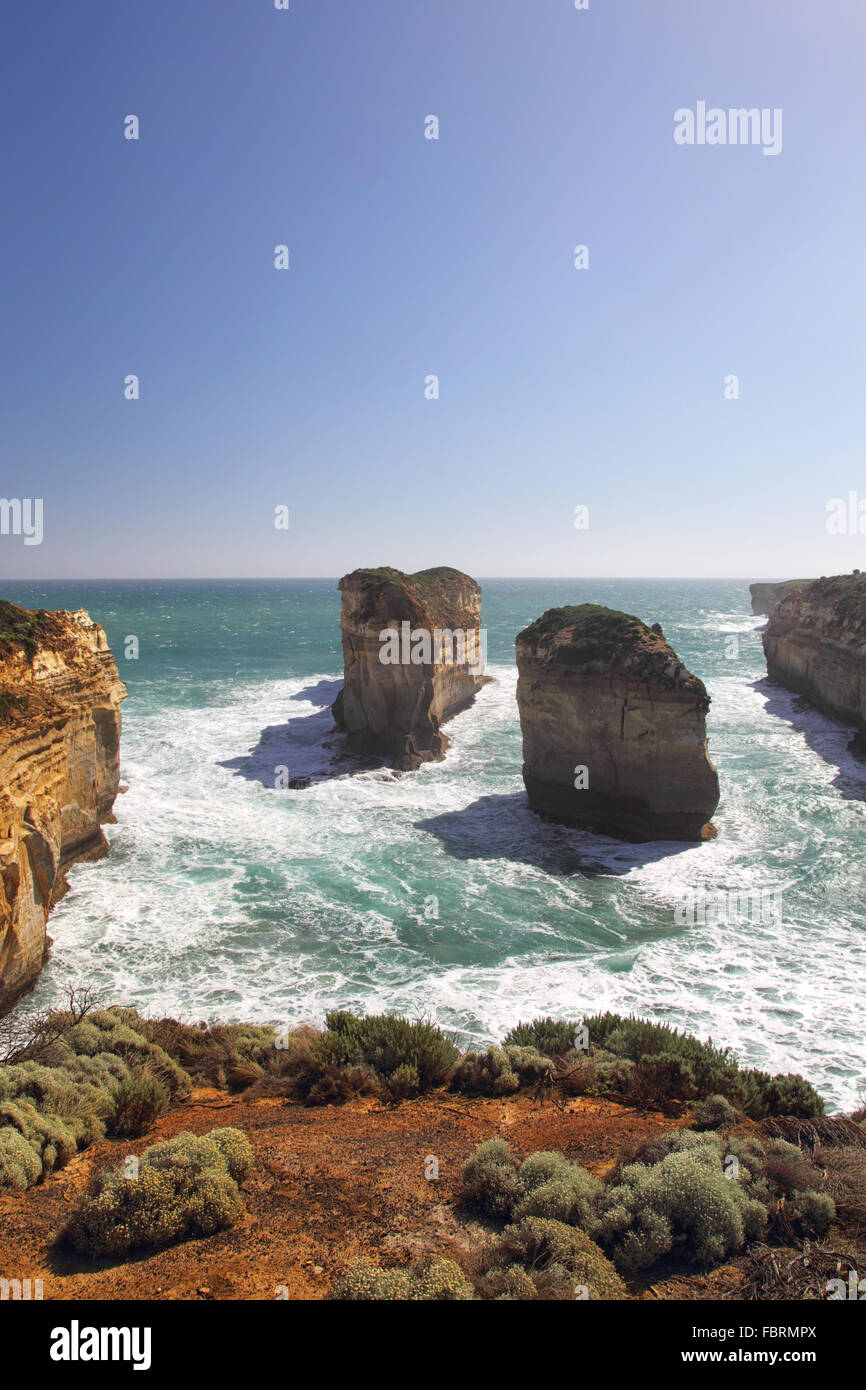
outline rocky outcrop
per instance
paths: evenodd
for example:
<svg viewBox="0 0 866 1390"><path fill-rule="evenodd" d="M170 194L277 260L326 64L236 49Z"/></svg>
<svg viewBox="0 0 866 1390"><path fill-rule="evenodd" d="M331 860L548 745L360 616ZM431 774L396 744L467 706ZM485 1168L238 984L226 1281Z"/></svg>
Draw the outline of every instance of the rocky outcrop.
<svg viewBox="0 0 866 1390"><path fill-rule="evenodd" d="M756 615L768 615L772 613L779 602L789 593L796 589L800 589L812 584L815 580L788 580L788 581L769 583L754 583L750 585L750 592L752 613Z"/></svg>
<svg viewBox="0 0 866 1390"><path fill-rule="evenodd" d="M110 819L119 781L120 704L126 693L102 628L91 621L85 611L31 613L5 602L0 603L0 1013L37 979L45 955L47 914L67 887L64 871L74 860L101 856L108 847L100 824Z"/></svg>
<svg viewBox="0 0 866 1390"><path fill-rule="evenodd" d="M821 579L784 597L773 611L762 637L769 679L803 696L822 711L859 730L852 749L862 757L866 732L866 575L854 574Z"/></svg>
<svg viewBox="0 0 866 1390"><path fill-rule="evenodd" d="M716 830L708 823L719 801L718 773L708 757L705 724L709 698L703 683L684 668L656 625L651 629L635 617L590 604L550 610L517 636L518 700L523 739L523 775L531 807L545 818L634 841L662 839L696 841L712 837Z"/></svg>
<svg viewBox="0 0 866 1390"><path fill-rule="evenodd" d="M352 752L388 759L398 769L409 770L443 757L448 744L440 726L468 705L488 678L483 675L483 641L480 628L481 588L469 576L451 568L441 567L408 575L393 569L358 570L340 579L344 686L332 709L336 723L345 733Z"/></svg>

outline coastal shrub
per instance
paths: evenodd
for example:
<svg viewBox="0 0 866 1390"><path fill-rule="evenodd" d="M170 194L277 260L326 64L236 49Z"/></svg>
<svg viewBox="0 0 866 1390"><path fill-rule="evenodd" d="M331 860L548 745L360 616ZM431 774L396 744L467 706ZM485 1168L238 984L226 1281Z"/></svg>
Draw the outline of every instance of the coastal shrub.
<svg viewBox="0 0 866 1390"><path fill-rule="evenodd" d="M504 1038L503 1047L531 1048L550 1057L563 1057L575 1049L579 1024L574 1021L560 1021L548 1016L537 1018L526 1024L519 1022Z"/></svg>
<svg viewBox="0 0 866 1390"><path fill-rule="evenodd" d="M238 1184L244 1182L251 1172L254 1161L254 1152L250 1141L242 1131L234 1127L218 1127L208 1132L206 1139L217 1148L233 1180Z"/></svg>
<svg viewBox="0 0 866 1390"><path fill-rule="evenodd" d="M465 1055L457 1067L453 1077L453 1087L464 1093L490 1096L500 1096L516 1092L520 1085L520 1078L514 1070L510 1059L503 1048L492 1046L482 1053L470 1052Z"/></svg>
<svg viewBox="0 0 866 1390"><path fill-rule="evenodd" d="M738 1070L736 1062L729 1050L716 1048L711 1041L705 1043L666 1024L655 1023L633 1016L625 1017L610 1012L584 1018L591 1045L637 1064L652 1056L677 1057L691 1068L690 1084L695 1088L693 1093L700 1096L717 1093L726 1094L731 1087L736 1085Z"/></svg>
<svg viewBox="0 0 866 1390"><path fill-rule="evenodd" d="M832 1198L840 1221L856 1236L866 1235L866 1151L859 1147L847 1145L839 1148L820 1148L815 1155L815 1163L826 1175L825 1181L827 1194Z"/></svg>
<svg viewBox="0 0 866 1390"><path fill-rule="evenodd" d="M416 1301L472 1301L475 1295L473 1287L458 1264L445 1257L432 1258L413 1267L409 1279L409 1299Z"/></svg>
<svg viewBox="0 0 866 1390"><path fill-rule="evenodd" d="M660 1091L658 1100L702 1098L722 1095L752 1119L759 1120L769 1116L786 1115L809 1119L824 1115L824 1102L809 1082L797 1074L772 1075L756 1069L741 1070L729 1049L715 1047L711 1041L703 1042L668 1025L608 1012L584 1018L592 1047L631 1061L640 1072L634 1084L643 1100L652 1100L652 1069L647 1059L663 1057L666 1061L654 1063ZM677 1081L670 1060L679 1057L683 1069Z"/></svg>
<svg viewBox="0 0 866 1390"><path fill-rule="evenodd" d="M0 1189L23 1191L41 1178L43 1170L42 1156L17 1129L6 1126L0 1129Z"/></svg>
<svg viewBox="0 0 866 1390"><path fill-rule="evenodd" d="M627 1292L617 1271L598 1246L584 1231L553 1219L529 1217L507 1226L488 1260L492 1274L499 1268L513 1271L516 1267L524 1269L534 1287L536 1296L575 1298L577 1288L584 1288L589 1301L625 1299ZM514 1290L510 1296L526 1296L526 1284L512 1272L505 1283ZM498 1287L495 1279L491 1289Z"/></svg>
<svg viewBox="0 0 866 1390"><path fill-rule="evenodd" d="M518 1176L517 1165L511 1157L508 1144L503 1139L496 1137L482 1142L461 1167L461 1198L465 1205L483 1215L496 1218L509 1216L514 1205L525 1193Z"/></svg>
<svg viewBox="0 0 866 1390"><path fill-rule="evenodd" d="M738 1113L725 1096L715 1095L706 1098L698 1103L695 1107L692 1120L693 1128L700 1131L705 1130L716 1130L728 1127L736 1122Z"/></svg>
<svg viewBox="0 0 866 1390"><path fill-rule="evenodd" d="M414 1021L391 1015L372 1015L362 1018L345 1011L333 1011L326 1015L326 1031L311 1044L309 1058L313 1072L320 1075L335 1067L358 1065L369 1067L386 1081L401 1066L413 1067L418 1076L417 1089L422 1092L448 1083L460 1059L460 1052L438 1027L426 1021Z"/></svg>
<svg viewBox="0 0 866 1390"><path fill-rule="evenodd" d="M524 1086L536 1085L544 1079L554 1079L557 1074L551 1057L530 1045L507 1044L501 1047L493 1046L482 1052L471 1051L465 1054L455 1070L452 1083L454 1089L467 1094L494 1096L512 1094Z"/></svg>
<svg viewBox="0 0 866 1390"><path fill-rule="evenodd" d="M383 1095L383 1081L373 1068L365 1064L343 1064L333 1063L301 1074L295 1083L296 1092L311 1105L341 1104L357 1096L371 1095L378 1096Z"/></svg>
<svg viewBox="0 0 866 1390"><path fill-rule="evenodd" d="M744 1113L755 1120L776 1116L792 1116L805 1119L814 1119L824 1115L824 1102L811 1084L798 1074L778 1074L773 1076L754 1068L740 1073Z"/></svg>
<svg viewBox="0 0 866 1390"><path fill-rule="evenodd" d="M169 1097L167 1089L161 1080L147 1071L137 1071L127 1080L121 1082L114 1098L114 1115L112 1125L112 1132L119 1136L138 1137L151 1128L156 1118L168 1107Z"/></svg>
<svg viewBox="0 0 866 1390"><path fill-rule="evenodd" d="M562 1153L539 1151L525 1158L518 1171L518 1179L524 1194L512 1209L515 1221L530 1217L546 1218L587 1229L593 1221L594 1208L603 1185L579 1165L569 1161Z"/></svg>
<svg viewBox="0 0 866 1390"><path fill-rule="evenodd" d="M546 1078L552 1078L557 1075L550 1056L538 1050L534 1047L508 1044L503 1049L512 1070L518 1078L520 1085L534 1085Z"/></svg>
<svg viewBox="0 0 866 1390"><path fill-rule="evenodd" d="M165 1050L146 1036L143 1019L132 1009L95 1009L85 992L79 999L69 990L69 1007L18 1018L4 1032L2 1044L7 1063L0 1067L0 1130L15 1129L34 1155L24 1163L21 1143L6 1139L4 1153L14 1150L17 1157L0 1169L0 1186L20 1187L23 1176L28 1186L67 1161L75 1152L104 1137L107 1132L130 1136L143 1133L169 1102L187 1099L191 1085L189 1076Z"/></svg>
<svg viewBox="0 0 866 1390"><path fill-rule="evenodd" d="M225 1130L198 1137L188 1131L149 1147L140 1158L138 1176L127 1176L122 1167L100 1172L81 1205L62 1230L60 1238L82 1254L94 1257L122 1254L132 1249L170 1244L189 1235L208 1235L232 1225L243 1212L243 1203L230 1164L239 1172L238 1157L249 1143L238 1131Z"/></svg>
<svg viewBox="0 0 866 1390"><path fill-rule="evenodd" d="M591 1232L621 1270L640 1270L671 1254L693 1263L709 1267L763 1232L767 1213L762 1203L748 1195L743 1185L725 1176L721 1146L713 1133L698 1134L693 1131L676 1131L669 1139L669 1152L656 1163L636 1162L621 1169L614 1184L603 1192L597 1222Z"/></svg>
<svg viewBox="0 0 866 1390"><path fill-rule="evenodd" d="M697 1089L694 1069L689 1061L673 1052L661 1052L643 1056L635 1063L629 1084L630 1095L641 1103L664 1104L679 1101L685 1101L695 1096Z"/></svg>
<svg viewBox="0 0 866 1390"><path fill-rule="evenodd" d="M530 1301L538 1298L538 1290L530 1275L521 1265L515 1263L499 1268L491 1269L479 1283L479 1292L482 1299L494 1301Z"/></svg>
<svg viewBox="0 0 866 1390"><path fill-rule="evenodd" d="M540 1217L557 1220L586 1228L590 1225L602 1185L579 1165L570 1161L559 1151L541 1151L531 1154L518 1165L512 1156L505 1140L496 1137L481 1143L463 1165L461 1197L465 1205L489 1217L520 1220L526 1217Z"/></svg>
<svg viewBox="0 0 866 1390"><path fill-rule="evenodd" d="M391 1100L400 1101L418 1094L420 1080L417 1068L412 1065L404 1063L397 1067L391 1074L388 1080L388 1088Z"/></svg>
<svg viewBox="0 0 866 1390"><path fill-rule="evenodd" d="M614 1093L624 1095L630 1094L632 1077L636 1065L631 1060L623 1058L612 1058L612 1059L593 1062L595 1070L595 1085L600 1093Z"/></svg>
<svg viewBox="0 0 866 1390"><path fill-rule="evenodd" d="M187 1024L173 1018L127 1020L152 1044L162 1049L190 1076L204 1083L233 1091L246 1089L262 1077L274 1059L278 1036L274 1028L241 1023Z"/></svg>
<svg viewBox="0 0 866 1390"><path fill-rule="evenodd" d="M332 1294L334 1300L347 1301L403 1301L409 1298L409 1280L407 1271L402 1269L383 1269L366 1260L357 1260L350 1263L335 1283Z"/></svg>
<svg viewBox="0 0 866 1390"><path fill-rule="evenodd" d="M343 1301L470 1301L475 1297L473 1288L460 1267L452 1260L436 1257L418 1263L407 1269L384 1269L366 1260L353 1260L335 1283L332 1298Z"/></svg>

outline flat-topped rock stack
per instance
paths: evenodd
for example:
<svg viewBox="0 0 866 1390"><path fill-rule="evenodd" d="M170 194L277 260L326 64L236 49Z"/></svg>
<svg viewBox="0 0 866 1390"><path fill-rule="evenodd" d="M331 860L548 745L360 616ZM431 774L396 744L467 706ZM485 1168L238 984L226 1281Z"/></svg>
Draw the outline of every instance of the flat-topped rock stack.
<svg viewBox="0 0 866 1390"><path fill-rule="evenodd" d="M385 758L397 769L408 770L444 756L448 741L440 726L469 705L485 682L480 586L466 574L452 568L440 567L408 575L391 568L357 570L340 579L344 686L332 709L336 723L346 734L350 749L357 754Z"/></svg>
<svg viewBox="0 0 866 1390"><path fill-rule="evenodd" d="M709 821L719 802L718 775L708 756L705 719L710 700L703 682L684 668L657 625L651 629L634 616L590 604L548 610L515 639L519 677L517 693L523 739L523 775L531 807L545 818L634 841L663 840L700 841L716 834Z"/></svg>

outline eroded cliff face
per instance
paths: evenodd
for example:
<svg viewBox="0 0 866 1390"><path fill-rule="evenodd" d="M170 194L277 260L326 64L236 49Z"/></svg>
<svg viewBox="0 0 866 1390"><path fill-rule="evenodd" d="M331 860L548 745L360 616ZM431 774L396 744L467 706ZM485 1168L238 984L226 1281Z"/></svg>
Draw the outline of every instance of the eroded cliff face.
<svg viewBox="0 0 866 1390"><path fill-rule="evenodd" d="M443 757L449 743L440 726L469 704L488 679L483 673L483 645L480 627L481 589L469 576L446 566L408 575L394 569L358 570L340 579L344 686L333 708L334 720L346 734L353 753L386 758L402 771Z"/></svg>
<svg viewBox="0 0 866 1390"><path fill-rule="evenodd" d="M31 612L0 602L0 1014L37 979L45 955L47 914L67 887L63 871L76 859L101 856L108 847L100 824L110 819L119 784L120 704L126 694L102 628L92 622L86 612Z"/></svg>
<svg viewBox="0 0 866 1390"><path fill-rule="evenodd" d="M816 581L813 580L790 580L779 582L768 583L760 582L749 585L752 613L756 615L768 615L772 613L779 602L795 589L805 588Z"/></svg>
<svg viewBox="0 0 866 1390"><path fill-rule="evenodd" d="M866 575L856 574L821 579L784 597L773 611L762 637L769 679L805 697L816 707L835 718L855 726L859 733L854 750L862 755L866 730Z"/></svg>
<svg viewBox="0 0 866 1390"><path fill-rule="evenodd" d="M707 754L705 719L710 700L702 682L686 670L657 627L649 629L639 619L591 604L550 610L517 637L518 701L523 739L523 775L531 807L545 818L634 841L662 839L697 841L716 834L709 821L719 801L718 775Z"/></svg>

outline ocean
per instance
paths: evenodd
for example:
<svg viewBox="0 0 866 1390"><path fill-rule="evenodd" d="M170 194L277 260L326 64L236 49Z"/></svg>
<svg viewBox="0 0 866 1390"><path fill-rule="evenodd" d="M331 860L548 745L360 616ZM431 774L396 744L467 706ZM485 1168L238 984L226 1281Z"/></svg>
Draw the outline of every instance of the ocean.
<svg viewBox="0 0 866 1390"><path fill-rule="evenodd" d="M663 1020L732 1048L744 1064L806 1074L835 1110L863 1103L866 952L866 770L845 751L850 733L766 682L758 619L751 615L746 581L493 580L482 581L491 684L446 728L452 743L446 760L400 777L370 771L349 775L329 711L342 677L336 580L5 583L2 595L28 607L85 607L104 626L130 695L123 708L122 781L107 859L71 869L71 890L51 916L52 955L26 1008L57 1002L67 982L92 985L103 1000L184 1018L321 1023L325 1010L392 1011L433 1018L463 1045L498 1041L512 1024L542 1014L570 1017L607 1009ZM709 686L709 749L722 781L716 840L702 845L634 845L542 823L525 806L513 636L548 607L570 602L598 602L658 622L680 657ZM691 894L721 907L690 915ZM276 786L287 778L312 778L305 790ZM126 658L129 637L138 638L138 659Z"/></svg>

